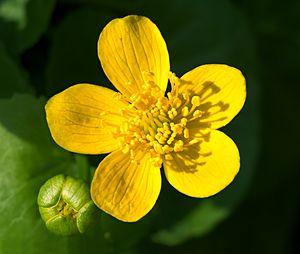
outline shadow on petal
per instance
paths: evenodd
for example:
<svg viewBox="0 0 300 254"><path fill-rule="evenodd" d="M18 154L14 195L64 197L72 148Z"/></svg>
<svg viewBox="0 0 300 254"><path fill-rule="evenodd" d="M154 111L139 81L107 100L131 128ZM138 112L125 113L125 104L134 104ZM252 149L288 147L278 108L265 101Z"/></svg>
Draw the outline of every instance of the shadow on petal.
<svg viewBox="0 0 300 254"><path fill-rule="evenodd" d="M164 161L164 170L167 178L171 185L179 191L187 195L194 197L207 197L215 194L225 188L229 184L231 183L239 170L240 164L239 152L236 146L232 140L222 132L216 130L212 130L207 141L203 141L187 147L183 151L172 154L174 160Z"/></svg>

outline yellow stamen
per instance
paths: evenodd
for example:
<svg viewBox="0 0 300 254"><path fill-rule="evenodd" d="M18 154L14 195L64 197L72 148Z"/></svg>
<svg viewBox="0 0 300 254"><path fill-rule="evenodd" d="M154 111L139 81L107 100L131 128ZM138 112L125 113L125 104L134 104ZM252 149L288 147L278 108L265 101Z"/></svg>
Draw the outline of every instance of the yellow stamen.
<svg viewBox="0 0 300 254"><path fill-rule="evenodd" d="M200 96L190 94L189 92L181 93L177 92L180 81L172 72L170 79L172 88L171 92L166 95L169 97L163 97L163 93L154 83L154 73L145 72L144 75L145 84L142 91L132 95L129 101L132 103L126 108L121 110L123 116L127 117L129 120L114 131L115 136L120 139L120 145L123 152L126 153L130 152L130 158L134 161L138 161L136 153L147 152L151 155L151 161L156 165L161 164L163 160L173 160L173 153L182 152L185 147L201 142L201 138L194 138L190 137L189 122L202 117L203 113L199 108L201 101ZM116 97L121 99L123 97L117 94Z"/></svg>

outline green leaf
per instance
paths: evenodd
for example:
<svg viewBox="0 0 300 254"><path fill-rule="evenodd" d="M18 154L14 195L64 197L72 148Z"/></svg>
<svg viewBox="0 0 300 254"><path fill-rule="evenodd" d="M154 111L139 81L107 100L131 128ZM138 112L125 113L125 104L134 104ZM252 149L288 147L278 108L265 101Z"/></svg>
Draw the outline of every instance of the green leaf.
<svg viewBox="0 0 300 254"><path fill-rule="evenodd" d="M0 94L0 98L10 97L11 96L15 93L22 93L28 91L32 92L31 91L31 90L27 84L26 79L27 81L27 77L24 72L12 58L7 54L6 50L0 40L0 88L1 92Z"/></svg>
<svg viewBox="0 0 300 254"><path fill-rule="evenodd" d="M176 223L169 229L164 230L164 229L161 230L153 236L153 240L157 242L165 244L169 246L173 246L178 244L193 236L199 236L211 231L214 227L216 223L226 218L229 214L229 210L225 207L216 207L216 205L213 201L209 200L202 203L185 215L183 219Z"/></svg>
<svg viewBox="0 0 300 254"><path fill-rule="evenodd" d="M0 3L0 17L6 21L15 22L17 27L21 29L25 26L26 22L26 5L28 1L29 0L5 0Z"/></svg>
<svg viewBox="0 0 300 254"><path fill-rule="evenodd" d="M103 27L112 19L110 15L96 8L94 9L81 9L72 12L62 20L55 31L52 40L53 45L50 51L50 58L46 72L47 88L48 94L52 95L65 89L73 84L82 83L89 83L105 85L111 84L104 75L99 62L97 54L97 43L99 35Z"/></svg>
<svg viewBox="0 0 300 254"><path fill-rule="evenodd" d="M256 66L255 49L252 36L246 20L228 1L216 1L192 0L184 2L177 0L157 3L155 10L149 6L148 11L143 14L151 18L159 27L166 41L170 53L171 65L172 70L179 76L199 65L209 63L223 63L234 66L242 70L247 80L247 100L243 110L223 131L233 138L239 148L241 155L241 167L240 172L232 184L223 191L215 196L200 200L189 198L178 193L166 182L158 203L161 215L157 222L160 228L152 237L153 241L167 245L177 245L193 237L199 237L209 232L217 225L226 218L245 196L254 173L260 146L259 137L260 122L259 107L259 83L256 77L255 70ZM251 122L251 128L248 127Z"/></svg>
<svg viewBox="0 0 300 254"><path fill-rule="evenodd" d="M10 51L16 53L20 53L34 45L45 31L48 25L55 4L55 0L5 0L0 3L0 36L3 41Z"/></svg>
<svg viewBox="0 0 300 254"><path fill-rule="evenodd" d="M37 195L40 187L47 179L56 174L67 170L71 164L71 159L70 154L57 147L52 140L46 126L43 107L46 102L42 99L35 99L28 95L19 95L9 99L0 100L0 137L1 141L0 150L0 163L1 167L0 176L0 209L1 213L0 222L0 253L24 253L24 247L26 253L41 253L41 248L43 248L43 253L64 253L65 245L65 239L57 237L48 232L39 215L37 203ZM57 246L63 247L60 250ZM48 246L44 249L42 246Z"/></svg>
<svg viewBox="0 0 300 254"><path fill-rule="evenodd" d="M150 214L145 217L137 222L133 223L127 223L120 221L109 215L103 213L101 219L101 225L104 236L109 249L115 253L123 253L124 250L128 250L134 246L144 237L148 234L157 214L154 209Z"/></svg>
<svg viewBox="0 0 300 254"><path fill-rule="evenodd" d="M65 237L57 236L48 231L40 216L37 203L37 198L40 187L52 176L62 173L67 175L74 170L74 161L72 155L58 147L53 141L48 130L46 123L44 109L45 99L36 99L29 95L17 95L10 99L4 99L0 100L0 137L1 141L0 150L0 163L1 167L0 174L0 210L1 214L0 219L0 253L5 254L10 253L18 254L19 253L70 253L83 253L82 247L73 249L74 245L85 246L85 250L90 249L96 249L100 246L104 253L107 253L102 243L104 238L99 233L95 234L99 228L100 223L89 233L71 237Z"/></svg>

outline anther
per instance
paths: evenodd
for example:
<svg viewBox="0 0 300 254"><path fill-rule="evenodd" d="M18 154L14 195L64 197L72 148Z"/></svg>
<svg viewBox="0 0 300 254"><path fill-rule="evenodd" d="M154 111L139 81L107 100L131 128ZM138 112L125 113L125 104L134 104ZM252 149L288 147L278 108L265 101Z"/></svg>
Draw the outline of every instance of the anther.
<svg viewBox="0 0 300 254"><path fill-rule="evenodd" d="M198 110L196 110L193 114L194 119L195 118L200 117L203 115L202 111Z"/></svg>
<svg viewBox="0 0 300 254"><path fill-rule="evenodd" d="M184 136L184 138L188 139L189 137L189 131L186 127L183 132Z"/></svg>
<svg viewBox="0 0 300 254"><path fill-rule="evenodd" d="M156 152L160 154L163 154L164 152L161 145L160 144L156 142L157 143L154 143L153 147Z"/></svg>
<svg viewBox="0 0 300 254"><path fill-rule="evenodd" d="M192 105L196 107L198 107L200 104L200 97L198 96L193 96L191 100Z"/></svg>
<svg viewBox="0 0 300 254"><path fill-rule="evenodd" d="M182 114L183 116L187 116L189 114L189 110L187 106L186 106L182 108Z"/></svg>
<svg viewBox="0 0 300 254"><path fill-rule="evenodd" d="M173 160L173 158L171 154L166 154L165 156L165 160L170 160L168 161Z"/></svg>
<svg viewBox="0 0 300 254"><path fill-rule="evenodd" d="M130 157L133 161L135 157L134 152L131 148L130 153Z"/></svg>
<svg viewBox="0 0 300 254"><path fill-rule="evenodd" d="M177 96L175 99L174 97L173 104L175 108L179 108L181 106L182 102Z"/></svg>
<svg viewBox="0 0 300 254"><path fill-rule="evenodd" d="M155 123L158 127L162 127L163 126L162 122L157 119L158 118L153 118L153 119Z"/></svg>
<svg viewBox="0 0 300 254"><path fill-rule="evenodd" d="M201 141L197 139L194 139L192 140L187 144L191 145L195 144Z"/></svg>
<svg viewBox="0 0 300 254"><path fill-rule="evenodd" d="M181 125L182 123L185 127L188 120L186 119L188 118L182 118L180 122L181 122Z"/></svg>
<svg viewBox="0 0 300 254"><path fill-rule="evenodd" d="M172 152L173 151L173 147L172 149L169 145L165 145L164 144L163 149L166 154Z"/></svg>
<svg viewBox="0 0 300 254"><path fill-rule="evenodd" d="M178 140L178 142L177 140L174 146L174 150L175 152L179 152L183 150L183 146L184 144L182 140Z"/></svg>
<svg viewBox="0 0 300 254"><path fill-rule="evenodd" d="M122 150L123 153L126 154L129 152L129 145L127 144L125 144Z"/></svg>

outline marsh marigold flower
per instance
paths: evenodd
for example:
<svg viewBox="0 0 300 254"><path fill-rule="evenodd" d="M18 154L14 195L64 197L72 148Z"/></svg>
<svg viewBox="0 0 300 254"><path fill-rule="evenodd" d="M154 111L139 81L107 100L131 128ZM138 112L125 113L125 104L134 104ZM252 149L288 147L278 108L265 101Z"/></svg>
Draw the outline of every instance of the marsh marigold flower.
<svg viewBox="0 0 300 254"><path fill-rule="evenodd" d="M232 182L240 167L238 150L234 142L226 135L217 129L229 123L242 107L246 97L245 79L239 70L223 64L208 64L197 67L179 78L171 72L167 46L159 30L148 18L140 16L128 16L124 18L112 20L101 32L98 43L98 55L104 72L115 87L120 91L119 93L104 87L88 84L77 84L56 95L49 100L46 106L47 121L53 138L63 148L76 153L91 154L111 153L98 165L91 186L91 196L97 206L118 219L129 222L138 220L150 211L158 198L161 187L161 166L163 165L165 175L170 184L179 191L191 197L206 197L216 194ZM164 95L169 81L171 85L171 91Z"/></svg>

